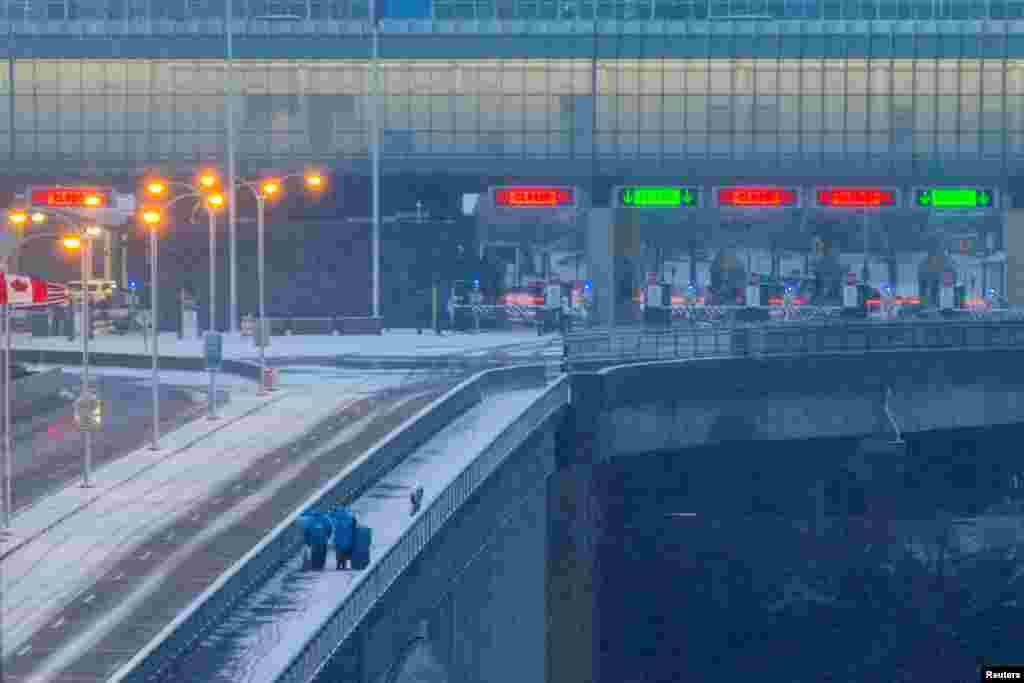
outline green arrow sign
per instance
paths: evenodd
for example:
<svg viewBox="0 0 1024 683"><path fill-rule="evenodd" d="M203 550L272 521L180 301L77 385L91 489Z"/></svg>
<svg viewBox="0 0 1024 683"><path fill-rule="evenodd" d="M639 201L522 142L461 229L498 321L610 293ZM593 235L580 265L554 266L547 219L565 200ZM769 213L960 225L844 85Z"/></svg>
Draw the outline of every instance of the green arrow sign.
<svg viewBox="0 0 1024 683"><path fill-rule="evenodd" d="M692 208L697 206L698 193L697 188L672 186L625 186L616 189L616 196L619 206L631 208Z"/></svg>
<svg viewBox="0 0 1024 683"><path fill-rule="evenodd" d="M940 187L932 187L932 188L918 189L915 194L915 202L917 206L941 209L960 209L991 208L994 203L994 190L989 188Z"/></svg>

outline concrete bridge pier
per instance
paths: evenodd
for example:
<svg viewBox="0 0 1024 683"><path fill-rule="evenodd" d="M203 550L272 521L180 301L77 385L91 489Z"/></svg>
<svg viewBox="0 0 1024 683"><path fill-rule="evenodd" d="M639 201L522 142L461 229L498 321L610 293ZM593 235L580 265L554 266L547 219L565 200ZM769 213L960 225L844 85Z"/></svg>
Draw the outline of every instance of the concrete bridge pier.
<svg viewBox="0 0 1024 683"><path fill-rule="evenodd" d="M562 683L597 683L601 680L600 663L602 652L600 597L602 590L601 555L607 538L608 496L612 467L602 459L602 436L599 432L600 397L592 393L594 400L581 405L573 405L566 413L556 434L556 470L549 479L547 493L548 523L546 598L547 612L546 681ZM602 391L601 378L595 375L580 375L572 378L574 392Z"/></svg>

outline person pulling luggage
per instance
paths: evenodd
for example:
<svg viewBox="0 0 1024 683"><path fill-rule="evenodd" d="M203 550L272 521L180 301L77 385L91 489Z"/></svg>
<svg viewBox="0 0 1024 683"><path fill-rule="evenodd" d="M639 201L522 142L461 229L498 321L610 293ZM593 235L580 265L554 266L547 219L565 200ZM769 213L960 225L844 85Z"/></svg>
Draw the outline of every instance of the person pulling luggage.
<svg viewBox="0 0 1024 683"><path fill-rule="evenodd" d="M327 544L332 532L331 519L316 507L312 507L300 515L297 521L303 531L305 544L310 548L311 556L311 569L316 570L323 570L326 562Z"/></svg>
<svg viewBox="0 0 1024 683"><path fill-rule="evenodd" d="M351 564L357 520L354 514L344 506L338 506L329 514L333 527L334 548L336 556L337 570L341 570Z"/></svg>

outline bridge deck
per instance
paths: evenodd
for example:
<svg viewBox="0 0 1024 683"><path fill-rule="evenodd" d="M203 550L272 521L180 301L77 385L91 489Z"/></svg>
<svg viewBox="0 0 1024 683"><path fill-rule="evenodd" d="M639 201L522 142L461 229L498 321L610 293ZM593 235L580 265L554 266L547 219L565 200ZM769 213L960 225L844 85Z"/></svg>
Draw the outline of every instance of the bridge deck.
<svg viewBox="0 0 1024 683"><path fill-rule="evenodd" d="M257 592L250 596L235 611L233 617L204 639L202 646L178 664L172 676L177 680L202 681L209 683L245 681L251 683L276 681L292 659L347 597L365 572L334 571L332 552L325 572L303 571L303 558L298 556L284 566ZM446 427L352 505L361 522L374 530L372 561L377 561L411 527L409 492L418 485L424 488L423 509L506 427L516 419L544 390L539 388L511 391L488 398Z"/></svg>

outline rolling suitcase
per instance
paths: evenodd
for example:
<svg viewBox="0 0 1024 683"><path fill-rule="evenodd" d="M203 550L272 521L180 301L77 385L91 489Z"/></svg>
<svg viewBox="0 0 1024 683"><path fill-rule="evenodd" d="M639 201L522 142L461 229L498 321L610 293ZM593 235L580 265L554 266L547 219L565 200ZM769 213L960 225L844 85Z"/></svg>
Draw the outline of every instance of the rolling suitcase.
<svg viewBox="0 0 1024 683"><path fill-rule="evenodd" d="M352 569L357 570L365 569L370 564L370 549L372 542L372 530L365 526L357 525L355 531L351 562Z"/></svg>

